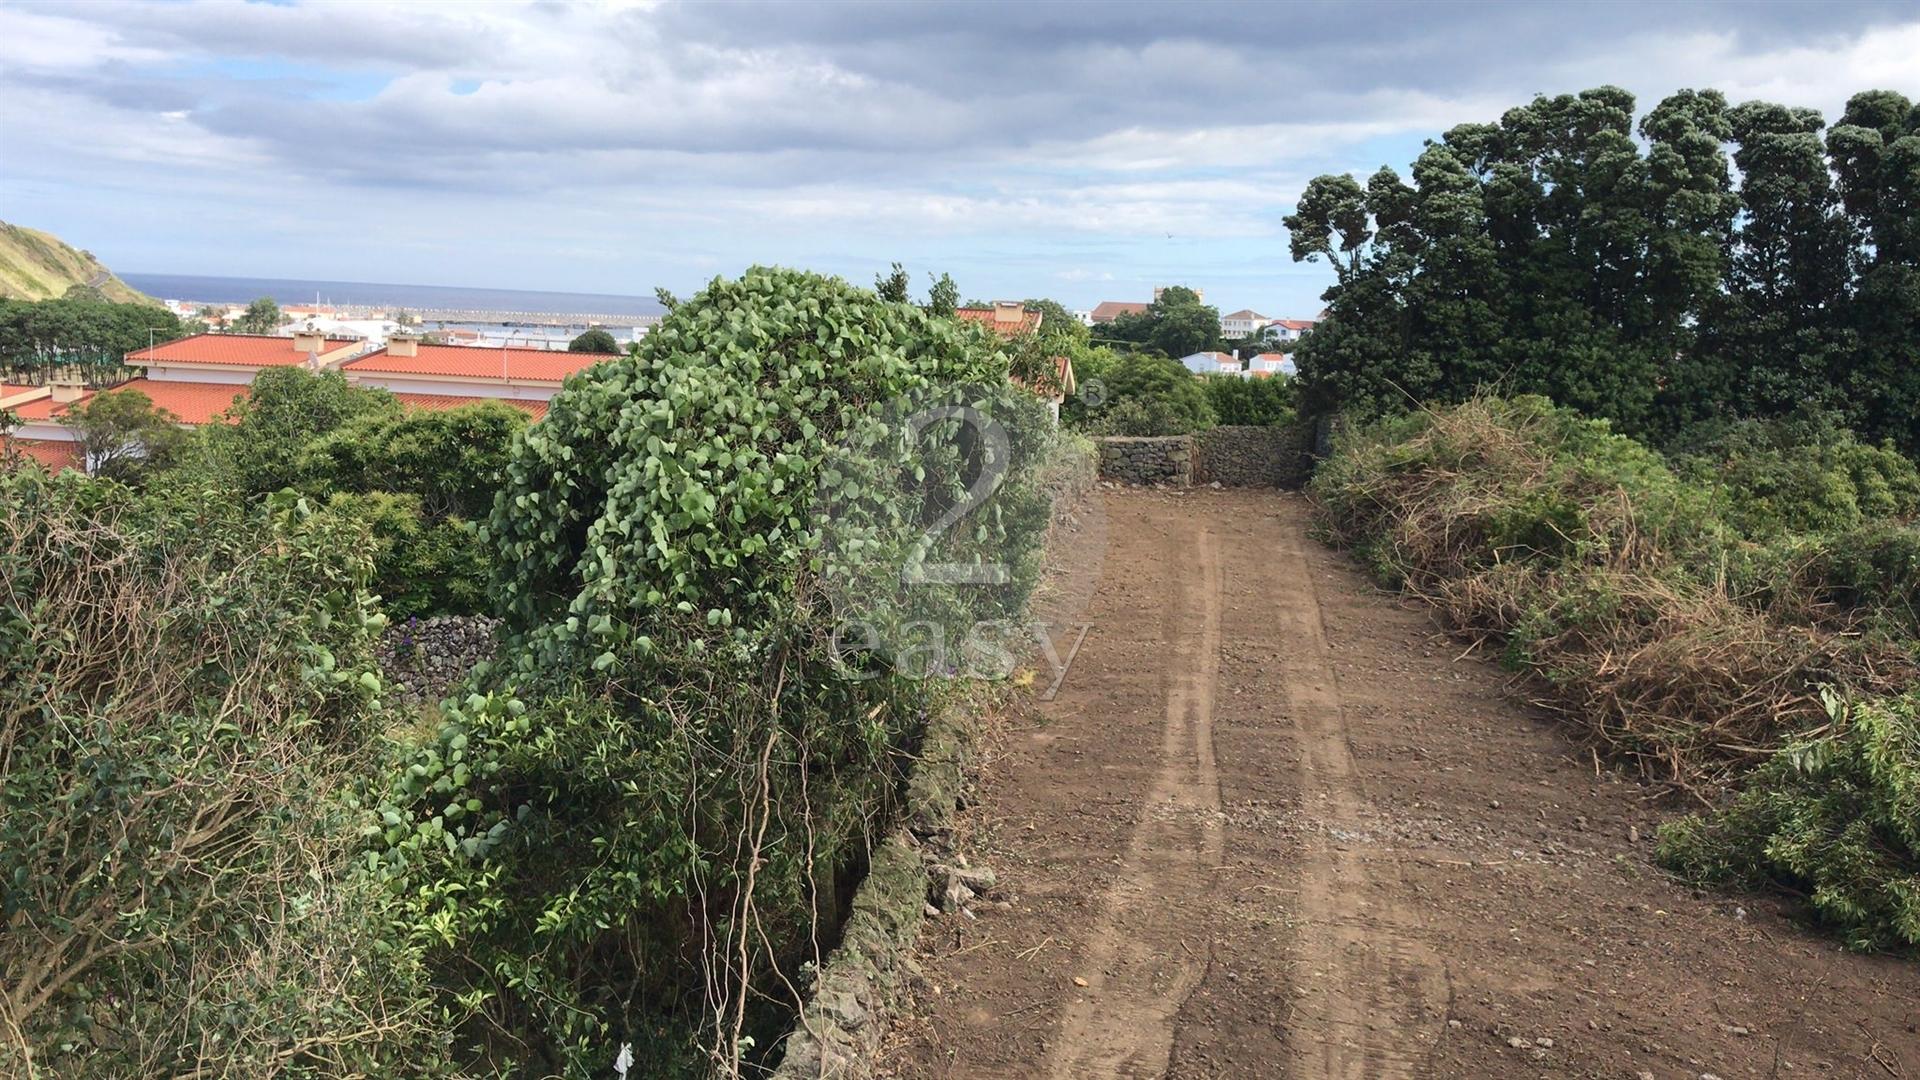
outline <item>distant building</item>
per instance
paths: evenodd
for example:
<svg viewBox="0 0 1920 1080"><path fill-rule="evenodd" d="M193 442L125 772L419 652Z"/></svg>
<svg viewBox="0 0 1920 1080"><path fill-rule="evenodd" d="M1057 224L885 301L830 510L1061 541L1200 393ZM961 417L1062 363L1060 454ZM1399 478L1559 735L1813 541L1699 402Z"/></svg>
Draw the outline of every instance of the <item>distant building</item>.
<svg viewBox="0 0 1920 1080"><path fill-rule="evenodd" d="M340 370L352 383L388 389L409 406L445 410L483 399L498 400L540 419L568 376L600 362L614 358L614 354L582 353L521 347L462 346L423 343L411 333L391 335L387 347L343 363Z"/></svg>
<svg viewBox="0 0 1920 1080"><path fill-rule="evenodd" d="M1210 351L1191 353L1178 361L1196 374L1229 374L1238 375L1243 372L1242 364L1237 357L1224 352Z"/></svg>
<svg viewBox="0 0 1920 1080"><path fill-rule="evenodd" d="M1248 372L1255 376L1285 375L1290 377L1297 372L1291 356L1282 353L1268 352L1253 356L1248 363Z"/></svg>
<svg viewBox="0 0 1920 1080"><path fill-rule="evenodd" d="M1039 330L1043 317L1043 312L1036 309L1029 309L1017 301L996 301L989 306L975 307L963 307L956 309L955 314L961 320L985 326L997 335L1005 339L1012 339Z"/></svg>
<svg viewBox="0 0 1920 1080"><path fill-rule="evenodd" d="M1315 325L1315 320L1287 319L1274 319L1262 331L1262 336L1268 340L1281 340L1288 341L1297 340Z"/></svg>
<svg viewBox="0 0 1920 1080"><path fill-rule="evenodd" d="M299 366L315 370L330 370L362 348L359 340L329 337L322 333L302 331L291 336L226 334L201 334L136 350L125 357L125 364L142 370L140 375L118 386L97 390L60 379L45 387L20 388L1 402L22 420L14 435L15 446L44 462L87 468L92 464L80 460L74 433L62 422L70 411L99 396L139 391L189 429L219 421L233 405L247 397L252 380L262 369Z"/></svg>
<svg viewBox="0 0 1920 1080"><path fill-rule="evenodd" d="M143 374L117 386L97 391L59 380L48 386L0 386L0 407L12 412L22 421L7 441L13 449L53 467L89 468L90 463L82 461L74 433L61 422L70 410L99 395L139 391L188 428L221 421L235 403L247 399L254 376L268 368L302 366L314 371L339 370L351 383L388 389L408 408L444 410L484 400L499 400L540 420L567 376L613 356L514 347L492 348L422 344L412 333L393 333L384 348L358 356L365 343L300 329L290 337L273 335L201 334L133 351L124 360Z"/></svg>
<svg viewBox="0 0 1920 1080"><path fill-rule="evenodd" d="M1089 313L1090 325L1095 325L1112 321L1122 315L1129 314L1137 315L1146 313L1151 304L1140 302L1103 301Z"/></svg>
<svg viewBox="0 0 1920 1080"><path fill-rule="evenodd" d="M1221 317L1220 322L1222 336L1229 339L1245 338L1264 328L1273 320L1249 309L1243 309Z"/></svg>

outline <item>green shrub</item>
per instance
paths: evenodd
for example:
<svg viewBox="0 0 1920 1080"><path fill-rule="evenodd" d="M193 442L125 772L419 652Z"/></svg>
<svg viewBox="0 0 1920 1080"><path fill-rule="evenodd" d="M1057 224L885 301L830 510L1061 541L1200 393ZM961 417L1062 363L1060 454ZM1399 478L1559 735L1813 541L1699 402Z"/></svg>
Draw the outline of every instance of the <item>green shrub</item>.
<svg viewBox="0 0 1920 1080"><path fill-rule="evenodd" d="M1696 883L1751 889L1783 884L1807 896L1816 917L1838 929L1851 947L1862 950L1920 946L1920 695L1845 705L1831 695L1826 699L1833 730L1788 746L1749 778L1744 789L1725 809L1672 822L1661 830L1659 857L1664 864Z"/></svg>
<svg viewBox="0 0 1920 1080"><path fill-rule="evenodd" d="M488 611L486 590L492 569L491 557L472 524L457 518L431 519L422 513L420 496L376 492L363 494L341 492L330 496L324 510L363 523L371 540L366 552L374 567L368 588L381 599L382 610L391 620L438 614L474 614Z"/></svg>
<svg viewBox="0 0 1920 1080"><path fill-rule="evenodd" d="M1177 361L1145 353L1131 353L1115 359L1097 376L1102 384L1102 403L1086 412L1085 429L1095 434L1137 436L1189 434L1213 426L1217 420L1202 382Z"/></svg>
<svg viewBox="0 0 1920 1080"><path fill-rule="evenodd" d="M379 623L365 595L364 533L289 498L250 508L217 496L141 496L110 482L25 468L0 476L0 741L0 904L7 961L0 969L0 1072L44 1076L258 1076L433 1075L442 1049L418 986L417 956L388 938L388 903L374 881L357 869L353 784L376 760L369 636Z"/></svg>
<svg viewBox="0 0 1920 1080"><path fill-rule="evenodd" d="M460 1045L538 1075L601 1076L624 1043L642 1076L704 1072L773 1046L801 963L818 959L819 930L889 816L905 757L935 696L922 660L905 647L839 647L848 612L886 629L917 612L940 622L1017 613L1036 572L1033 551L1048 512L1033 483L1049 426L1039 401L1008 384L1006 357L981 335L835 279L758 268L679 303L634 352L571 379L543 422L518 434L486 536L502 552L492 592L509 625L502 660L479 674L476 692L449 704L446 727L406 765L381 811L371 857L407 901L412 938L430 945L446 1007L461 1012ZM928 607L886 608L923 537L928 563L1000 559L1010 570L999 586L936 590ZM1004 447L943 411L977 409L1010 429ZM978 506L966 494L984 481L990 492Z"/></svg>
<svg viewBox="0 0 1920 1080"><path fill-rule="evenodd" d="M1215 375L1200 379L1217 423L1224 425L1243 425L1266 426L1292 423L1296 418L1292 381L1281 377L1253 378Z"/></svg>

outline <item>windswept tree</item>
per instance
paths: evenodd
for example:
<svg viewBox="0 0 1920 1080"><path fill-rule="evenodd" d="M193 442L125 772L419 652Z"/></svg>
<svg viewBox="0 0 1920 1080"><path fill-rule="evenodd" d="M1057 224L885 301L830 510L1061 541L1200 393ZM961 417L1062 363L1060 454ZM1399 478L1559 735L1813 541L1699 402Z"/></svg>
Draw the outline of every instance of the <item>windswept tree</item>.
<svg viewBox="0 0 1920 1080"><path fill-rule="evenodd" d="M234 328L238 333L257 334L268 334L274 332L286 321L277 302L270 297L261 297L251 302L242 314L234 321Z"/></svg>
<svg viewBox="0 0 1920 1080"><path fill-rule="evenodd" d="M609 331L599 327L594 327L571 339L567 351L575 353L591 353L608 354L620 352L619 343Z"/></svg>

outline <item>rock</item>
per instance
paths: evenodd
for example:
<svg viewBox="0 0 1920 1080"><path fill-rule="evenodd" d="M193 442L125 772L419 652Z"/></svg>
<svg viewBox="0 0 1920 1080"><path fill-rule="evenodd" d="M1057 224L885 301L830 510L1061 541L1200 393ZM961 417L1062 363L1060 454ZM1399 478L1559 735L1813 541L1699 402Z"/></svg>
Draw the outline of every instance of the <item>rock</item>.
<svg viewBox="0 0 1920 1080"><path fill-rule="evenodd" d="M1528 1049L1531 1045L1528 1040L1518 1036L1513 1036L1506 1041L1510 1047L1516 1049Z"/></svg>
<svg viewBox="0 0 1920 1080"><path fill-rule="evenodd" d="M1089 985L1088 980L1083 977L1075 976L1072 980L1076 987L1084 988Z"/></svg>
<svg viewBox="0 0 1920 1080"><path fill-rule="evenodd" d="M950 881L941 896L941 907L948 912L955 912L960 910L976 896L973 891L965 885L957 881Z"/></svg>

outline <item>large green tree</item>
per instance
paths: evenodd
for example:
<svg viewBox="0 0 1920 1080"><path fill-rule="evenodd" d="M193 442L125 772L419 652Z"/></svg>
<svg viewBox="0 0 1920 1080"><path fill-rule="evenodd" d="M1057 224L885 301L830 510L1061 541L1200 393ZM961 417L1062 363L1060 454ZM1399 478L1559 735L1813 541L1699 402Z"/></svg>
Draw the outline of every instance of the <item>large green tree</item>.
<svg viewBox="0 0 1920 1080"><path fill-rule="evenodd" d="M275 331L285 320L277 302L270 297L260 297L251 302L240 317L234 321L235 332L251 334L269 334Z"/></svg>
<svg viewBox="0 0 1920 1080"><path fill-rule="evenodd" d="M180 336L183 324L168 310L148 305L64 298L44 301L0 300L0 372L22 381L43 382L58 368L75 369L94 385L109 384L126 376L122 361L126 353Z"/></svg>
<svg viewBox="0 0 1920 1080"><path fill-rule="evenodd" d="M1913 374L1920 292L1914 221L1920 144L1913 106L1899 94L1858 94L1826 140L1818 113L1760 102L1732 106L1716 91L1681 91L1663 100L1635 124L1635 100L1617 87L1538 98L1491 123L1461 124L1426 146L1405 177L1385 167L1363 183L1348 175L1313 179L1286 220L1294 259L1328 261L1336 280L1325 296L1330 314L1299 348L1302 403L1309 411L1383 412L1426 401L1457 401L1486 387L1543 394L1642 434L1666 436L1694 422L1727 414L1773 416L1813 406L1839 408L1868 432L1920 449L1920 376Z"/></svg>

